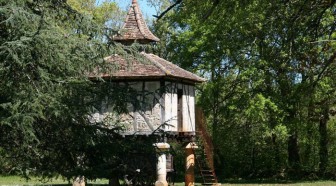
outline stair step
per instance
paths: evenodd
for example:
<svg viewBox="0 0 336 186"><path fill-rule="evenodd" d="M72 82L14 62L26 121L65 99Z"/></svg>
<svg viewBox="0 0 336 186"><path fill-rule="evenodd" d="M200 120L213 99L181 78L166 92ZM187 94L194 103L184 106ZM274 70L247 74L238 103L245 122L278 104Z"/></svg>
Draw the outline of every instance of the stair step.
<svg viewBox="0 0 336 186"><path fill-rule="evenodd" d="M203 174L209 174L214 175L214 172L211 170L205 169L203 169L199 171Z"/></svg>
<svg viewBox="0 0 336 186"><path fill-rule="evenodd" d="M214 174L210 173L210 174L203 173L202 175L206 177L214 177Z"/></svg>
<svg viewBox="0 0 336 186"><path fill-rule="evenodd" d="M205 169L199 170L202 172L209 172L213 173L213 171L211 170Z"/></svg>
<svg viewBox="0 0 336 186"><path fill-rule="evenodd" d="M204 176L203 174L205 180L206 179L215 179L215 177L213 175L209 176Z"/></svg>
<svg viewBox="0 0 336 186"><path fill-rule="evenodd" d="M205 178L204 180L207 182L212 181L212 182L216 180L213 178Z"/></svg>
<svg viewBox="0 0 336 186"><path fill-rule="evenodd" d="M217 185L217 183L202 183L202 185Z"/></svg>
<svg viewBox="0 0 336 186"><path fill-rule="evenodd" d="M213 175L202 175L204 179L211 179L216 177Z"/></svg>
<svg viewBox="0 0 336 186"><path fill-rule="evenodd" d="M203 179L215 179L215 176L211 175L212 176L204 176L203 174Z"/></svg>
<svg viewBox="0 0 336 186"><path fill-rule="evenodd" d="M201 169L200 173L203 175L215 175L213 171L202 171Z"/></svg>

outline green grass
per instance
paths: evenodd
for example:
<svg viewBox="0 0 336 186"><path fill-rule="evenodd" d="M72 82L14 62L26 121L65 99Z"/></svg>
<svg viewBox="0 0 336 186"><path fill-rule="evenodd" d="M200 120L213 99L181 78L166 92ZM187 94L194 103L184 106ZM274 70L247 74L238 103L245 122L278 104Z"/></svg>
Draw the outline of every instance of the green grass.
<svg viewBox="0 0 336 186"><path fill-rule="evenodd" d="M0 176L0 185L3 186L7 185L10 186L33 186L38 185L45 186L49 186L53 185L57 186L66 185L72 185L72 183L70 183L66 180L61 178L54 179L47 181L41 181L40 179L36 178L32 178L29 180L28 181L24 178L22 178L18 176ZM99 185L106 184L109 182L106 180L97 180L93 181L88 181L88 184L86 185Z"/></svg>
<svg viewBox="0 0 336 186"><path fill-rule="evenodd" d="M43 182L37 178L32 178L29 180L25 180L27 179L16 176L0 176L0 185L37 185L44 184L48 185L55 184L67 184L68 182L62 179L54 179L47 182Z"/></svg>
<svg viewBox="0 0 336 186"><path fill-rule="evenodd" d="M332 181L316 181L314 182L307 182L289 183L283 183L275 184L277 183L272 184L264 183L223 183L220 185L225 186L286 186L284 185L293 186L336 186L336 182ZM184 183L176 183L175 186L184 186ZM195 184L199 186L202 184Z"/></svg>
<svg viewBox="0 0 336 186"><path fill-rule="evenodd" d="M57 186L68 185L72 185L72 183L69 184L68 181L61 178L51 180L47 182L42 182L37 178L33 178L29 180L28 181L23 178L16 176L0 176L0 185L3 186L37 186L35 185L44 186ZM285 183L247 183L249 182L243 183L234 183L234 181L230 182L232 183L223 183L220 185L225 186L282 186L286 185L293 186L336 186L336 181L319 181L309 182L301 181L303 182ZM94 181L89 181L87 185L100 185L105 184L105 185L109 182L106 180L98 180ZM176 183L175 186L184 186L184 183ZM199 185L201 184L197 184L195 185Z"/></svg>
<svg viewBox="0 0 336 186"><path fill-rule="evenodd" d="M237 184L229 183L222 184L222 185L227 186L282 186L286 185L293 186L336 186L336 182L330 181L316 181L314 182L307 182L289 183L283 183L275 184L271 183L273 184L261 183L252 183L254 184L246 183L241 183Z"/></svg>

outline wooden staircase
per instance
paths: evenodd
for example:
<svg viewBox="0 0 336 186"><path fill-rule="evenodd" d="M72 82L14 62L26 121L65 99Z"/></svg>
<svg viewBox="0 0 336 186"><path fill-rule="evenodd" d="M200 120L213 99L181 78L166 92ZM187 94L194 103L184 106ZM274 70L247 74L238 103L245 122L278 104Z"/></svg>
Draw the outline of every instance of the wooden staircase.
<svg viewBox="0 0 336 186"><path fill-rule="evenodd" d="M202 110L200 108L196 108L196 118L197 136L196 140L198 145L198 148L193 149L194 151L196 163L199 170L199 172L203 182L202 185L219 185L218 182L215 172L214 166L213 153L213 146L211 138L208 133L206 129L206 124Z"/></svg>

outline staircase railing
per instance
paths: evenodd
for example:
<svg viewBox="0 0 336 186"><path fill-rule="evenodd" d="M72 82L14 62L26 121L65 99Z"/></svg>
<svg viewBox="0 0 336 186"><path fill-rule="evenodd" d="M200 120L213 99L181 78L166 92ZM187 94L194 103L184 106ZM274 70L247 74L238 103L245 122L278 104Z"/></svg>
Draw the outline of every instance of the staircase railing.
<svg viewBox="0 0 336 186"><path fill-rule="evenodd" d="M199 132L199 134L202 140L203 140L204 148L206 154L206 158L209 166L212 170L213 171L215 170L214 166L213 151L214 149L213 144L211 138L206 129L206 123L204 115L202 109L198 107L196 107L195 111L196 119L195 117L196 123L196 128Z"/></svg>
<svg viewBox="0 0 336 186"><path fill-rule="evenodd" d="M202 180L204 184L206 181L204 177L204 175L203 177L201 170L202 172L202 165L200 164L201 160L199 158L196 153L196 149L192 146L193 153L195 158L195 161L198 167L198 171L199 170L202 177Z"/></svg>

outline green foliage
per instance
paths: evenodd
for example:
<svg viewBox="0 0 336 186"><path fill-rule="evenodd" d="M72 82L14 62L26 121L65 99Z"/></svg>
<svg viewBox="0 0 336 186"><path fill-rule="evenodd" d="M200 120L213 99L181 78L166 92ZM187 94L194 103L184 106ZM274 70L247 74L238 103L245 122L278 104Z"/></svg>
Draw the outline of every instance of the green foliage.
<svg viewBox="0 0 336 186"><path fill-rule="evenodd" d="M79 12L92 18L96 23L105 25L114 26L120 22L121 22L125 13L121 11L115 2L110 1L106 0L102 1L92 0L68 0L67 3L75 10Z"/></svg>
<svg viewBox="0 0 336 186"><path fill-rule="evenodd" d="M330 131L333 126L329 121L331 112L335 105L335 93L336 87L333 82L336 56L334 40L335 32L335 1L261 1L257 0L249 1L192 1L186 0L164 17L168 23L157 25L163 29L170 29L173 34L168 36L169 41L166 49L171 52L168 57L183 67L201 73L210 80L200 87L198 103L204 108L212 134L216 149L218 171L226 177L244 177L248 178L263 177L285 178L287 176L303 177L312 174L324 176L335 171L329 167L335 154L330 152L335 144L331 140L335 134Z"/></svg>
<svg viewBox="0 0 336 186"><path fill-rule="evenodd" d="M107 97L119 99L109 99L109 103L118 114L125 111L127 100L134 92L127 87L116 86L99 78L95 79L89 77L98 69L102 69L102 73L116 68L102 60L107 56L117 52L124 56L128 54L117 44L109 43L105 35L109 35L104 28L107 17L98 17L99 21L93 20L91 14L81 13L82 9L77 10L62 0L48 0L44 1L26 0L15 0L13 1L0 1L0 79L0 142L0 172L4 173L19 174L27 177L35 175L47 178L60 174L69 179L73 176L85 175L89 178L105 177L109 178L120 173L119 165L130 147L125 146L124 140L118 133L119 128L110 123L99 122L91 122L90 115L100 107ZM104 3L94 11L103 10L110 11L116 5ZM127 145L137 144L132 141ZM129 47L130 52L136 53ZM151 142L149 148L153 150Z"/></svg>

